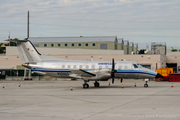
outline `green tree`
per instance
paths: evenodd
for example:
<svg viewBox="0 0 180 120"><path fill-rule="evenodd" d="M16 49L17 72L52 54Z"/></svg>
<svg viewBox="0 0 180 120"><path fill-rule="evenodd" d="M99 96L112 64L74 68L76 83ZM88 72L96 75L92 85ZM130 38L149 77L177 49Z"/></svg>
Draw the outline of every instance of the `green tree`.
<svg viewBox="0 0 180 120"><path fill-rule="evenodd" d="M0 43L0 53L5 53L5 51L1 49L1 48L3 44L4 43Z"/></svg>
<svg viewBox="0 0 180 120"><path fill-rule="evenodd" d="M171 46L172 50L170 51L175 52L179 51L177 50L179 49L175 49L172 47Z"/></svg>
<svg viewBox="0 0 180 120"><path fill-rule="evenodd" d="M145 54L144 51L145 53L146 49L141 49L140 51L139 49L139 54Z"/></svg>
<svg viewBox="0 0 180 120"><path fill-rule="evenodd" d="M17 46L15 42L12 42L4 44L5 46ZM20 40L17 38L13 38L15 39L9 39L12 40ZM9 44L10 44L11 45L9 45Z"/></svg>

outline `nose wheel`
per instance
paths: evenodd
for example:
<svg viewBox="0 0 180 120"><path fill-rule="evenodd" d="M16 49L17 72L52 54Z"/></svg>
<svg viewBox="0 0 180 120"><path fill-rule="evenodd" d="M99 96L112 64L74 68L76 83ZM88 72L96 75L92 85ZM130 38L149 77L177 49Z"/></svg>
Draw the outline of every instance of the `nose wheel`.
<svg viewBox="0 0 180 120"><path fill-rule="evenodd" d="M147 86L148 88L148 84L144 84L145 89Z"/></svg>
<svg viewBox="0 0 180 120"><path fill-rule="evenodd" d="M144 88L145 86L145 88L148 87L148 83L147 85L148 81L149 80L145 80Z"/></svg>

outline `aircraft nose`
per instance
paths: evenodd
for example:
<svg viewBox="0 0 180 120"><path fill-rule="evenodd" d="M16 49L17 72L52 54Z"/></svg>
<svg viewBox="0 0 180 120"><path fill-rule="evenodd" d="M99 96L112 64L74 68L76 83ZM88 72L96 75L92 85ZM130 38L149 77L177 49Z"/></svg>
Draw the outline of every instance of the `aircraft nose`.
<svg viewBox="0 0 180 120"><path fill-rule="evenodd" d="M160 74L158 72L155 78L161 78L164 77Z"/></svg>

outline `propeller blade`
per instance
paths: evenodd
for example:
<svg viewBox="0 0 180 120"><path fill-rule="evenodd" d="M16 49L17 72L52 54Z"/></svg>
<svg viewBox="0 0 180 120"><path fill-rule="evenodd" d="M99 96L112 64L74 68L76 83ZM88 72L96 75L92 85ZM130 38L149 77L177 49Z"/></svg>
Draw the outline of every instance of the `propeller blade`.
<svg viewBox="0 0 180 120"><path fill-rule="evenodd" d="M115 67L114 62L114 57L112 60L112 71L114 71L114 65Z"/></svg>
<svg viewBox="0 0 180 120"><path fill-rule="evenodd" d="M113 68L115 68L114 57L112 60L112 67L111 74L112 80L112 84L114 84L114 74L116 70Z"/></svg>
<svg viewBox="0 0 180 120"><path fill-rule="evenodd" d="M123 79L121 79L121 84L123 81Z"/></svg>

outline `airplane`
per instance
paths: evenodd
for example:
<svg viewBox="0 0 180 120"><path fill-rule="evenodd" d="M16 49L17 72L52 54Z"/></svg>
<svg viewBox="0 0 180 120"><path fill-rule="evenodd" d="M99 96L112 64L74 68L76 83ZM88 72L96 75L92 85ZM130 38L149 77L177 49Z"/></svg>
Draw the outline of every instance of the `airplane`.
<svg viewBox="0 0 180 120"><path fill-rule="evenodd" d="M152 70L142 67L139 63L132 61L115 61L114 58L110 61L94 61L72 60L65 60L57 58L47 56L43 55L40 54L31 42L30 40L10 40L10 42L14 42L17 44L17 48L22 61L22 66L26 67L32 71L41 75L45 75L60 78L69 78L80 79L84 80L83 88L89 88L89 84L86 83L90 81L95 81L94 84L95 88L100 86L99 81L107 81L112 78L112 84L114 84L114 79L116 78L121 79L121 82L123 82L123 79L148 79L145 81L144 88L148 87L148 83L147 85L149 79L159 78L163 77L162 75Z"/></svg>

